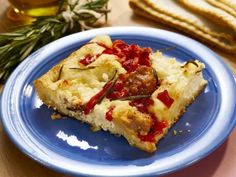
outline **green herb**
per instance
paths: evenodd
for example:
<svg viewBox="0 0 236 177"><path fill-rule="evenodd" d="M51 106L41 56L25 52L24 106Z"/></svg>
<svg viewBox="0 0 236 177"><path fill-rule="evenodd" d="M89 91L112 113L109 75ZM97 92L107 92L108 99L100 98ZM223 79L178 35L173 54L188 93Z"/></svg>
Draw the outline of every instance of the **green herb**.
<svg viewBox="0 0 236 177"><path fill-rule="evenodd" d="M153 68L152 67L154 77L155 77L157 84L158 86L160 84L159 81L156 70Z"/></svg>
<svg viewBox="0 0 236 177"><path fill-rule="evenodd" d="M108 11L107 6L108 0L89 0L85 1L75 0L60 0L60 4L59 9L57 14L53 16L41 17L38 18L29 25L22 26L14 32L0 34L0 82L4 82L8 77L17 65L22 61L30 54L41 47L48 43L66 35L80 31L93 28L98 19L99 19L103 16L107 16Z"/></svg>
<svg viewBox="0 0 236 177"><path fill-rule="evenodd" d="M194 60L191 60L187 61L182 67L181 65L182 68L186 66L190 63L194 64L197 68L198 66L198 65Z"/></svg>
<svg viewBox="0 0 236 177"><path fill-rule="evenodd" d="M96 68L96 66L88 66L90 67L78 68L68 68L70 69L77 70L81 71L88 70Z"/></svg>
<svg viewBox="0 0 236 177"><path fill-rule="evenodd" d="M56 81L60 80L62 72L64 66L63 64L60 68L57 80Z"/></svg>
<svg viewBox="0 0 236 177"><path fill-rule="evenodd" d="M123 100L121 101L126 100L133 100L145 98L148 98L152 95L134 95L136 96L132 96L122 97L117 100Z"/></svg>
<svg viewBox="0 0 236 177"><path fill-rule="evenodd" d="M158 51L163 52L169 51L174 49L178 46L175 45L173 46L172 46L164 48L159 49Z"/></svg>

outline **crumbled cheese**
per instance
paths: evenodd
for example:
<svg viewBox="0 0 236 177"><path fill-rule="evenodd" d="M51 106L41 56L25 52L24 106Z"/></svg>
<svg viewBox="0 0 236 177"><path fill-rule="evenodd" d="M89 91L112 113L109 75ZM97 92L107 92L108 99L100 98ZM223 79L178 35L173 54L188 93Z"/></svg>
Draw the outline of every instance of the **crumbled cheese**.
<svg viewBox="0 0 236 177"><path fill-rule="evenodd" d="M189 130L186 131L191 132L190 128Z"/></svg>
<svg viewBox="0 0 236 177"><path fill-rule="evenodd" d="M184 131L182 130L177 131L180 133L181 133Z"/></svg>
<svg viewBox="0 0 236 177"><path fill-rule="evenodd" d="M105 82L107 82L109 77L108 77L107 73L103 73L102 75L102 79L103 78Z"/></svg>

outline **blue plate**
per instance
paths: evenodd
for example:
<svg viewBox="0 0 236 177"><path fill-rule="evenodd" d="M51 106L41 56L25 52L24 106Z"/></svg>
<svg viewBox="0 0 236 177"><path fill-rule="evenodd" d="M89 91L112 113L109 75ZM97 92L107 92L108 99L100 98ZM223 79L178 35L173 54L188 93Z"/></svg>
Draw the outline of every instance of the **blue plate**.
<svg viewBox="0 0 236 177"><path fill-rule="evenodd" d="M187 166L207 155L220 145L231 132L236 122L236 85L233 75L228 68L218 56L210 50L201 44L191 39L175 33L150 28L132 27L112 27L110 28L102 28L75 34L62 38L43 47L31 55L23 62L17 68L9 78L2 93L1 108L1 116L4 127L9 136L16 145L26 154L35 160L50 168L66 173L75 175L102 176L135 176L156 175L165 174ZM129 146L125 139L121 137L117 137L103 131L94 133L90 131L89 126L78 121L68 118L56 120L50 119L53 112L40 102L35 92L33 81L44 73L64 58L94 37L100 34L109 34L113 40L117 39L121 39L129 43L136 43L143 47L150 47L154 50L171 46L177 45L176 49L165 52L165 55L174 57L181 62L193 59L198 59L204 63L206 67L203 72L204 78L208 80L208 84L204 91L199 95L194 103L188 107L187 111L180 120L169 132L167 136L159 143L158 150L152 154L141 151L133 147ZM178 130L177 136L173 136L172 130Z"/></svg>

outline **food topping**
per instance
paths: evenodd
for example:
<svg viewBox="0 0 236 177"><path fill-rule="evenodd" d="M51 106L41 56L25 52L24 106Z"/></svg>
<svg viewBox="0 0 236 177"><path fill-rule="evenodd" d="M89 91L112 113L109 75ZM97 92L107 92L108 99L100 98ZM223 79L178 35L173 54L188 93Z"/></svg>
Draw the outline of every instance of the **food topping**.
<svg viewBox="0 0 236 177"><path fill-rule="evenodd" d="M93 62L94 60L95 62L96 57L94 56L90 56L92 55L88 54L84 56L80 59L80 61L79 62L84 65L86 66L87 65Z"/></svg>
<svg viewBox="0 0 236 177"><path fill-rule="evenodd" d="M138 137L143 141L155 142L155 136L159 134L163 133L163 129L167 127L168 125L168 123L164 121L160 122L158 121L156 116L153 114L149 112L148 108L149 106L154 104L153 100L150 98L144 98L142 99L134 100L129 103L131 107L132 106L135 106L140 112L144 113L149 114L152 119L152 125L150 130L148 134L147 135L143 135L139 134Z"/></svg>
<svg viewBox="0 0 236 177"><path fill-rule="evenodd" d="M81 67L83 68L79 67L81 68L76 67L68 68L74 70L83 71L87 70L94 69L97 67L95 66L91 66L87 67Z"/></svg>
<svg viewBox="0 0 236 177"><path fill-rule="evenodd" d="M116 81L115 79L117 71L116 69L111 79L104 85L103 89L91 98L90 99L85 105L84 108L84 114L86 115L90 113L92 111L96 104L99 104L103 99L110 91L114 85Z"/></svg>
<svg viewBox="0 0 236 177"><path fill-rule="evenodd" d="M150 98L144 98L140 99L137 99L130 102L129 105L132 106L136 107L139 111L143 113L147 113L147 114L149 113L148 108L149 106L154 104L154 101Z"/></svg>
<svg viewBox="0 0 236 177"><path fill-rule="evenodd" d="M155 76L151 67L141 66L139 66L135 71L128 73L119 75L118 79L112 90L108 96L106 97L112 100L126 98L129 99L133 98L135 99L149 96L156 90L158 85L158 81ZM137 98L133 97L137 95Z"/></svg>
<svg viewBox="0 0 236 177"><path fill-rule="evenodd" d="M151 115L152 119L152 126L148 134L147 135L143 135L139 134L138 136L142 141L155 142L155 139L156 135L161 134L163 133L163 129L167 127L168 125L169 124L165 121L160 121L162 122L157 121L157 119L153 114Z"/></svg>
<svg viewBox="0 0 236 177"><path fill-rule="evenodd" d="M190 60L186 62L182 67L184 67L191 63L192 64L196 66L197 67L199 67L197 62L193 60Z"/></svg>
<svg viewBox="0 0 236 177"><path fill-rule="evenodd" d="M137 45L133 44L129 45L124 42L120 40L117 40L113 42L112 51L113 49L113 54L118 56L119 57L119 61L126 70L127 72L131 72L136 70L139 67L137 66L143 65L149 67L151 67L151 62L149 56L150 52L151 54L151 49L149 48L141 48Z"/></svg>
<svg viewBox="0 0 236 177"><path fill-rule="evenodd" d="M133 96L128 96L120 98L119 100L135 100L144 98L148 98L152 95L137 95Z"/></svg>
<svg viewBox="0 0 236 177"><path fill-rule="evenodd" d="M106 49L101 54L112 54L118 56L118 60L125 69L126 69L127 73L119 75L113 82L109 82L105 85L101 91L91 98L84 108L84 114L89 114L97 103L105 96L111 100L121 99L126 100L130 100L129 105L137 108L139 112L145 113L151 117L152 121L152 125L148 134L142 134L138 133L138 137L143 141L147 141L154 142L156 134L162 133L164 128L168 126L166 122L158 122L156 117L151 113L149 112L148 107L154 104L153 100L150 97L152 93L156 90L159 84L158 78L155 70L151 66L151 62L149 56L151 52L151 48L141 48L137 45L129 45L124 42L120 40L115 40L111 49L98 43L98 44ZM89 64L94 61L94 58L100 56L98 55L94 57L88 56L81 60L79 62L85 65ZM110 107L105 116L108 121L112 121L113 119L112 114L115 107Z"/></svg>
<svg viewBox="0 0 236 177"><path fill-rule="evenodd" d="M58 76L56 80L57 81L61 79L62 72L64 65L60 65L62 66L60 67Z"/></svg>
<svg viewBox="0 0 236 177"><path fill-rule="evenodd" d="M170 108L174 101L174 99L172 99L169 95L167 90L164 90L164 91L158 94L157 97L162 103L163 101L163 104L165 104L167 108Z"/></svg>
<svg viewBox="0 0 236 177"><path fill-rule="evenodd" d="M112 121L113 117L112 116L113 111L115 107L113 106L111 107L110 107L108 111L106 113L105 117L108 121Z"/></svg>
<svg viewBox="0 0 236 177"><path fill-rule="evenodd" d="M107 98L113 100L118 99L124 97L128 95L128 90L125 88L124 87L125 75L124 74L120 74L114 86L111 91L107 96Z"/></svg>
<svg viewBox="0 0 236 177"><path fill-rule="evenodd" d="M143 66L151 67L151 62L149 56L150 52L151 54L151 49L149 48L142 48L137 45L133 44L130 45L121 40L117 40L113 42L112 48L108 48L108 47L100 43L95 42L91 42L91 43L95 43L100 46L105 48L105 49L101 54L97 54L96 56L87 55L83 57L85 58L80 59L80 63L86 66L94 61L102 54L110 54L117 55L119 59L118 58L119 61L126 70L127 72L131 72L136 70L140 65L145 65Z"/></svg>
<svg viewBox="0 0 236 177"><path fill-rule="evenodd" d="M104 94L111 88L112 84L112 82L108 82L103 88L103 89L91 98L87 103L84 108L84 114L86 115L90 113L93 109L97 103L99 103Z"/></svg>
<svg viewBox="0 0 236 177"><path fill-rule="evenodd" d="M125 76L125 82L124 87L128 90L129 94L130 95L134 96L135 95L149 95L153 93L157 88L157 81L153 73L153 72L152 68L144 66L141 66L137 68L136 71L129 73L126 75Z"/></svg>

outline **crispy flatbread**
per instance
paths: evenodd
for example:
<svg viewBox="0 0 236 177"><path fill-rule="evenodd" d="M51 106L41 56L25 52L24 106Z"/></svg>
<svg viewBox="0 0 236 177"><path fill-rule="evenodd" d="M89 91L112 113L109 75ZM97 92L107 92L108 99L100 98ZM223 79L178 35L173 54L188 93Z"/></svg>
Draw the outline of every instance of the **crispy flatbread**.
<svg viewBox="0 0 236 177"><path fill-rule="evenodd" d="M225 26L218 24L213 21L198 14L195 14L191 11L180 5L177 1L169 0L130 0L130 5L134 12L134 13L145 17L160 23L162 23L176 29L180 30L197 39L203 42L211 45L221 49L230 53L236 54L236 35L235 31L231 28L226 28Z"/></svg>

